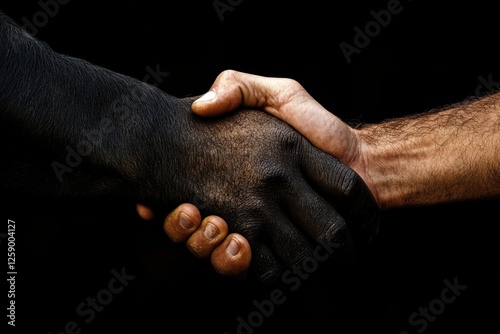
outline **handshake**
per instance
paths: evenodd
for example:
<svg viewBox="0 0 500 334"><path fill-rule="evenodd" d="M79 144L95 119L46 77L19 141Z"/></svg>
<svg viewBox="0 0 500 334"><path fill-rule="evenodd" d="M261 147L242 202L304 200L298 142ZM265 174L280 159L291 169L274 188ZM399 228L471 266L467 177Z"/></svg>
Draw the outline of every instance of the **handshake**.
<svg viewBox="0 0 500 334"><path fill-rule="evenodd" d="M230 70L221 73L208 93L199 98L177 98L143 82L72 57L60 54L28 34L8 17L0 13L0 110L2 130L10 142L3 142L6 158L2 164L2 190L46 196L95 196L107 194L126 195L138 203L137 212L147 220L159 212L171 212L165 220L165 231L173 241L185 243L196 256L211 259L213 267L222 275L251 277L260 282L273 282L286 270L319 255L346 256L365 246L377 234L380 210L402 207L495 197L500 194L498 153L500 114L498 92L423 114L352 128L316 102L299 83L290 79L263 77ZM81 159L64 174L54 174L53 161L65 161L69 147L75 148ZM100 128L99 142L88 151L81 147L87 132Z"/></svg>
<svg viewBox="0 0 500 334"><path fill-rule="evenodd" d="M226 70L219 75L210 91L192 103L193 111L207 122L213 121L213 117L225 114L229 123L217 136L225 136L237 133L237 144L227 144L233 147L233 157L227 157L216 166L206 166L206 173L214 175L221 169L226 171L221 177L228 179L227 186L233 185L237 191L223 194L216 212L204 200L220 192L220 188L196 197L198 207L190 203L180 205L166 217L164 224L165 233L175 242L185 242L192 253L199 258L210 259L217 272L225 276L242 277L249 273L260 281L273 281L284 269L299 266L312 259L353 256L356 250L365 246L378 230L379 207L366 184L356 172L330 155L318 150L283 123L264 114L263 110L292 125L314 144L325 151L332 151L344 160L351 160L352 129L328 112L303 89L299 83L291 79L269 78L230 70ZM235 206L247 192L238 188L254 177L257 191ZM146 220L154 218L154 209L138 203L137 212ZM259 137L261 141L247 148L239 145ZM242 180L239 174L248 167L248 178ZM240 117L253 120L241 127ZM203 190L205 180L192 185ZM249 164L241 155L253 157ZM269 124L279 133L265 127ZM257 109L262 111L242 110L245 108ZM269 149L260 150L261 144ZM240 168L235 167L239 162L243 162ZM332 138L332 128L337 132Z"/></svg>
<svg viewBox="0 0 500 334"><path fill-rule="evenodd" d="M144 205L139 211L144 214L148 209L173 210L182 203L202 203L199 208L183 205L169 216L165 229L175 241L186 241L199 257L212 254L215 268L225 275L247 275L261 282L272 282L286 269L314 255L315 248L321 244L335 243L342 247L353 247L357 242L363 244L375 234L378 221L378 207L372 195L360 176L354 170L312 144L286 123L258 109L277 107L280 101L265 101L266 96L247 91L237 96L240 88L233 89L231 79L238 72L226 71L219 78L228 90L221 90L213 109L204 109L201 100L193 104L195 98L176 98L151 85L89 63L83 60L57 53L44 43L29 35L7 16L0 14L0 106L3 129L15 145L7 150L8 143L3 143L8 156L2 170L4 190L48 196L96 196L106 194L125 195ZM67 161L69 146L82 160L72 161L71 170L55 174L52 163ZM199 113L239 109L224 117L201 117L192 112L192 106L200 106ZM100 129L99 141L88 150L83 147L88 132ZM280 84L276 88L284 91L275 98L289 98L299 95ZM201 99L211 99L209 93ZM201 225L201 217L207 217Z"/></svg>

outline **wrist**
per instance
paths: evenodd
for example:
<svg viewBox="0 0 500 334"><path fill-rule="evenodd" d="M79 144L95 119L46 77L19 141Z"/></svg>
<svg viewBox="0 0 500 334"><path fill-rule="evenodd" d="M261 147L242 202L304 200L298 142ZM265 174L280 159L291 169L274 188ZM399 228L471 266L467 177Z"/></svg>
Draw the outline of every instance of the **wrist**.
<svg viewBox="0 0 500 334"><path fill-rule="evenodd" d="M355 139L350 140L351 146L347 155L345 163L349 165L363 180L371 192L376 202L380 208L384 206L381 195L381 190L374 180L372 170L374 166L373 157L374 148L376 148L376 144L372 142L370 133L372 130L365 127L359 127L357 128L351 128L352 136Z"/></svg>

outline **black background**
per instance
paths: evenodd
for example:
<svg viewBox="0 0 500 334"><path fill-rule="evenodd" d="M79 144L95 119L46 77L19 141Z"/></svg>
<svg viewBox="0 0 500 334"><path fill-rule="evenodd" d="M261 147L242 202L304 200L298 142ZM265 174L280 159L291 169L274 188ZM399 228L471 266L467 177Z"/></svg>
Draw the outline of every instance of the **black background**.
<svg viewBox="0 0 500 334"><path fill-rule="evenodd" d="M354 1L344 4L314 1L300 2L251 0L233 1L232 11L224 12L222 21L211 1L122 1L115 3L73 0L63 6L34 34L59 52L74 56L142 80L148 73L147 67L169 73L158 86L167 92L179 97L204 93L221 70L229 68L267 76L291 77L297 80L324 106L349 123L375 122L436 108L474 96L482 78L500 81L498 14L491 3L477 1L469 3L420 1L401 1L402 9L348 64L339 46L342 41L354 45L355 26L363 29L373 18L369 11L386 9L389 1ZM237 333L238 317L246 318L256 309L252 302L268 299L272 287L263 287L247 281L235 281L218 276L207 263L192 257L183 246L172 244L162 231L160 219L152 222L141 221L134 210L134 203L122 198L105 198L82 200L20 197L10 194L4 201L5 218L16 220L17 232L16 330L24 333L60 333L68 321L75 321L83 333ZM420 328L409 325L408 317L441 296L445 279L468 287L425 329L424 333L454 333L461 330L477 333L498 331L498 277L493 269L498 266L498 199L418 208L401 209L383 213L380 232L360 262L353 266L336 265L324 266L294 292L282 285L287 300L260 324L252 329L254 333L397 333L406 330L413 334ZM108 286L113 268L119 272L123 269L135 278L88 325L76 312L76 306ZM3 1L0 10L22 24L44 9L37 1Z"/></svg>

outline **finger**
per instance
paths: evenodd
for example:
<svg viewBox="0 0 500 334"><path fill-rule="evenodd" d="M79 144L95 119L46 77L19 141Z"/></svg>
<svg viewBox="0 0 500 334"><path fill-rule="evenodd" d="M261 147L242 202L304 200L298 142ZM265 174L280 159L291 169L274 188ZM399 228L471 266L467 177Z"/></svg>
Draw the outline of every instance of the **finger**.
<svg viewBox="0 0 500 334"><path fill-rule="evenodd" d="M234 110L240 107L261 108L268 108L272 111L284 104L286 99L293 93L288 88L288 83L294 81L289 79L265 77L247 73L231 70L226 70L219 74L209 91L197 100L193 102L192 109L195 113L201 116L211 116L220 115Z"/></svg>
<svg viewBox="0 0 500 334"><path fill-rule="evenodd" d="M136 204L136 210L139 216L144 220L152 220L154 217L154 213L152 209L144 205L140 204Z"/></svg>
<svg viewBox="0 0 500 334"><path fill-rule="evenodd" d="M349 225L355 239L362 238L366 241L370 240L377 232L380 213L380 209L376 203L372 194L367 186L360 176L353 170L335 158L325 153L310 145L306 145L302 168L308 179L312 181L312 187L323 197L329 201L346 221Z"/></svg>
<svg viewBox="0 0 500 334"><path fill-rule="evenodd" d="M211 262L214 269L221 275L236 278L246 278L252 259L252 253L248 241L243 236L233 233L226 237L222 243L217 247L215 249L211 255Z"/></svg>
<svg viewBox="0 0 500 334"><path fill-rule="evenodd" d="M250 242L252 251L252 260L247 275L254 280L258 282L267 284L276 281L280 275L283 271L283 267L276 257L266 244L261 240L258 241Z"/></svg>
<svg viewBox="0 0 500 334"><path fill-rule="evenodd" d="M251 248L251 252L252 256L250 265L247 272L247 276L253 280L260 283L270 283L276 280L282 272L283 268L283 264L276 256L269 246L271 244L264 233L267 229L267 227L272 221L268 220L269 216L264 216L264 213L255 212L251 215L237 216L233 219L242 224L235 227L236 231L241 235L245 236ZM219 247L212 255L212 257L217 256L216 251L220 252Z"/></svg>
<svg viewBox="0 0 500 334"><path fill-rule="evenodd" d="M272 223L267 225L265 230L263 232L264 238L267 242L269 248L277 259L281 262L284 268L290 268L303 261L303 259L311 254L313 249L313 239L308 236L297 224L293 224L292 222L286 214L280 210L275 210L268 214L267 220ZM310 224L314 225L317 223L311 221Z"/></svg>
<svg viewBox="0 0 500 334"><path fill-rule="evenodd" d="M201 223L199 227L189 238L187 242L187 247L196 257L204 259L210 257L215 248L221 244L227 236L228 232L228 227L225 221L221 218L217 216L207 216Z"/></svg>
<svg viewBox="0 0 500 334"><path fill-rule="evenodd" d="M353 261L355 255L354 251L354 244L349 230L343 217L330 202L321 196L305 181L301 181L294 183L284 199L288 215L294 226L298 226L301 230L313 240L314 250L308 252L307 256L302 261L302 267L313 266L330 258L340 258L343 260Z"/></svg>
<svg viewBox="0 0 500 334"><path fill-rule="evenodd" d="M165 218L163 226L164 230L171 240L177 243L185 242L199 226L201 222L201 216L199 211L195 206L191 204L186 203L182 204L173 211Z"/></svg>
<svg viewBox="0 0 500 334"><path fill-rule="evenodd" d="M250 276L260 282L267 283L271 283L279 278L284 272L284 270L290 269L312 255L314 242L309 236L289 219L281 209L273 209L253 216L259 226L264 226L256 236L254 233L243 233L248 236L254 254L249 272ZM276 208L279 208L278 203L276 203ZM267 203L271 205L274 203Z"/></svg>
<svg viewBox="0 0 500 334"><path fill-rule="evenodd" d="M345 225L345 221L342 217L328 201L317 193L306 181L302 180L295 180L294 184L288 190L283 200L283 204L286 208L288 215L296 226L300 226L303 231L315 241L325 241L332 240L335 233Z"/></svg>

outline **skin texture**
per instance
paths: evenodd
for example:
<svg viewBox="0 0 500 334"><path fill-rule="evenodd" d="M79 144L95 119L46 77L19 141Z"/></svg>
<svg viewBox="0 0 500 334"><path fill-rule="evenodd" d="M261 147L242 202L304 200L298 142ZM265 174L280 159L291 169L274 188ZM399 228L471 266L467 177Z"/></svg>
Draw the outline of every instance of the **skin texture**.
<svg viewBox="0 0 500 334"><path fill-rule="evenodd" d="M286 122L316 146L347 164L361 176L373 193L379 207L388 210L395 208L437 204L442 203L500 197L500 93L492 93L482 97L399 119L393 119L377 124L369 124L356 128L351 127L323 107L309 95L299 83L291 79L264 77L231 70L220 73L208 93L192 104L193 112L203 117L213 117L230 112L241 106L258 108ZM168 216L165 225L179 225L175 216ZM246 262L234 266L243 269L251 263ZM183 212L186 208L185 204L176 209ZM218 272L218 262L211 263ZM195 211L191 206L187 214Z"/></svg>
<svg viewBox="0 0 500 334"><path fill-rule="evenodd" d="M356 128L351 127L323 107L309 95L299 83L292 79L264 77L241 72L228 70L220 74L210 90L216 94L211 100L193 103L192 109L197 114L206 117L220 115L231 111L240 106L259 108L291 125L317 147L334 156L351 167L365 180L381 208L388 209L407 206L428 205L452 201L479 199L500 194L500 165L498 160L500 147L500 93L493 93L489 95L402 118L388 120L378 124L369 124Z"/></svg>
<svg viewBox="0 0 500 334"><path fill-rule="evenodd" d="M54 52L49 46L31 36L4 15L0 14L0 121L5 138L2 142L6 157L1 166L3 190L42 196L67 196L71 197L111 195L126 196L148 207L171 211L180 204L196 201L200 216L184 220L186 233L191 234L197 225L207 226L223 235L227 233L220 221L214 225L212 214L223 215L229 231L239 234L227 240L229 255L248 259L246 240L252 249L249 276L260 282L275 281L284 270L299 263L310 256L319 243L337 243L340 249L362 246L377 233L379 210L372 195L360 177L352 169L315 147L285 123L260 111L243 109L219 118L201 118L190 111L195 97L176 98L151 85L92 64L83 60ZM203 250L204 241L196 233L188 238L191 250L204 258L210 253ZM223 260L219 267L230 275L238 275L242 271L226 268ZM185 236L176 237L175 232L166 231L174 240L183 241ZM148 219L148 211L139 206L139 212ZM206 223L199 220L208 216Z"/></svg>

